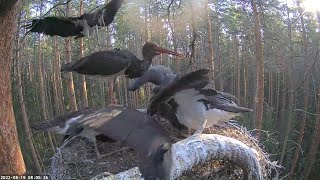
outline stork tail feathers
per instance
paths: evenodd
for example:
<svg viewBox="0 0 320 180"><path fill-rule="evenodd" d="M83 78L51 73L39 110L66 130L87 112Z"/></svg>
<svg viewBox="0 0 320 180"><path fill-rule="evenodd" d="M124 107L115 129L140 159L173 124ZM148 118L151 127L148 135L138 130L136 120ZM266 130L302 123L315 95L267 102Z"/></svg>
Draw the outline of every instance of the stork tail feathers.
<svg viewBox="0 0 320 180"><path fill-rule="evenodd" d="M245 107L235 106L226 105L218 108L220 109L221 107L221 109L229 112L237 113L250 112L254 110L246 108Z"/></svg>

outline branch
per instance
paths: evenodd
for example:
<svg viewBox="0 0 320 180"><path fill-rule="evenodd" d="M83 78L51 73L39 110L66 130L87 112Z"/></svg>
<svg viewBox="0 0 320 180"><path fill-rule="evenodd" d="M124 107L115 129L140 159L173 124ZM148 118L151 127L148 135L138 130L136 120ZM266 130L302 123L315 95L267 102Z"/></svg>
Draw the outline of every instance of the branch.
<svg viewBox="0 0 320 180"><path fill-rule="evenodd" d="M196 32L195 21L194 17L194 13L193 13L194 11L192 1L189 1L191 10L191 19L192 35L192 39L189 46L191 50L190 59L189 63L187 67L188 68L193 64L191 63L196 63L191 60L194 59L195 49L195 42L198 36Z"/></svg>
<svg viewBox="0 0 320 180"><path fill-rule="evenodd" d="M171 168L170 179L175 179L181 176L185 171L190 170L194 166L199 163L208 161L213 160L226 160L234 163L240 166L244 170L246 177L245 179L256 179L254 180L266 179L270 172L270 171L266 169L275 168L277 166L266 158L261 158L261 153L255 149L251 147L236 139L216 134L202 134L200 135L194 135L176 143L172 147L172 163L173 163ZM112 180L123 179L142 179L139 171L137 167L131 169L120 173L115 175L99 175L91 179L102 179L107 180L114 179Z"/></svg>

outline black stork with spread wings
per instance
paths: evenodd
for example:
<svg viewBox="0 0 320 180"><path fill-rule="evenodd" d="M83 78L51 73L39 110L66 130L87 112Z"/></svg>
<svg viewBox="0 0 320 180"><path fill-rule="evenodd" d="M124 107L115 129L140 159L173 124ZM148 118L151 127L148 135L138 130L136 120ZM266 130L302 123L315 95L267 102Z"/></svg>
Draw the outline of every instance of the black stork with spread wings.
<svg viewBox="0 0 320 180"><path fill-rule="evenodd" d="M49 130L62 134L68 134L72 136L80 136L85 137L92 141L96 147L95 138L98 135L103 135L113 140L122 142L137 152L139 156L139 168L142 175L146 180L152 180L156 179L165 180L169 177L172 164L171 149L172 142L171 141L168 133L152 116L134 109L125 107L118 105L110 105L105 108L98 110L87 109L82 111L78 111L73 113L69 113L49 122L45 122L33 125L32 127L36 129Z"/></svg>
<svg viewBox="0 0 320 180"><path fill-rule="evenodd" d="M127 50L114 49L107 51L100 51L92 53L87 56L82 58L77 61L63 65L60 71L74 71L80 74L102 77L104 79L108 81L114 80L118 76L124 73L128 79L136 78L142 76L149 67L152 62L153 57L165 53L180 57L184 55L177 52L172 51L159 46L154 43L150 42L146 42L144 45L142 50L143 60L138 59L133 53Z"/></svg>
<svg viewBox="0 0 320 180"><path fill-rule="evenodd" d="M113 21L115 16L117 12L120 8L124 1L125 0L112 0L103 7L96 10L96 11L89 13L85 13L78 17L54 17L56 16L45 17L41 19L33 19L31 24L29 24L25 27L32 32L44 33L44 34L52 36L56 35L64 37L76 36L77 37L89 36L89 33L92 27L96 27L107 26Z"/></svg>
<svg viewBox="0 0 320 180"><path fill-rule="evenodd" d="M152 115L158 112L159 106L162 106L163 103L167 103L173 100L176 105L174 109L177 118L180 123L188 128L190 136L190 130L192 129L196 130L195 134L201 134L205 127L209 127L210 125L229 120L243 112L248 112L252 111L251 109L240 107L234 102L232 97L226 93L223 93L210 88L205 88L209 82L209 69L201 69L175 79L168 85L160 90L152 99L148 108L148 113Z"/></svg>

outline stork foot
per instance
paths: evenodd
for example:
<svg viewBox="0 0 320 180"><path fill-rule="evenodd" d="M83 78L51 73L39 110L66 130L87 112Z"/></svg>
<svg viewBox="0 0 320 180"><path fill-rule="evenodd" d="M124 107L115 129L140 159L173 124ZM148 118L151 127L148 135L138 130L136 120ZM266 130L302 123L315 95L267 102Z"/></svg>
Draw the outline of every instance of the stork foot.
<svg viewBox="0 0 320 180"><path fill-rule="evenodd" d="M195 132L193 135L198 135L202 133L205 128L207 123L207 119L205 119L200 126Z"/></svg>

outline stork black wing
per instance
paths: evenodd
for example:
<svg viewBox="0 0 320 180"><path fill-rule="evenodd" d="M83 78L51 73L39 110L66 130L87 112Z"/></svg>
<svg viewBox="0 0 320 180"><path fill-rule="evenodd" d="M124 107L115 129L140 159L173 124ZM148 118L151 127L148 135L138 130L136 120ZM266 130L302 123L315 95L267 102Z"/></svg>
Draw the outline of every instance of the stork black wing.
<svg viewBox="0 0 320 180"><path fill-rule="evenodd" d="M112 75L121 72L121 71L126 69L130 64L132 60L132 58L136 58L131 52L131 54L125 51L117 50L113 50L109 51L100 51L92 53L87 56L80 59L79 60L72 63L68 63L62 66L61 71L73 71L77 72L81 74L92 75Z"/></svg>
<svg viewBox="0 0 320 180"><path fill-rule="evenodd" d="M56 35L64 37L75 36L80 36L82 35L83 27L79 26L78 26L72 21L75 21L79 18L75 17L44 17L46 18L38 19L33 19L31 24L26 27L28 30L29 28L31 32L36 32L41 33L52 36Z"/></svg>
<svg viewBox="0 0 320 180"><path fill-rule="evenodd" d="M56 127L57 126L64 127L66 121L70 120L71 118L75 118L81 116L87 115L94 112L96 110L92 108L85 108L77 111L71 112L70 112L60 115L56 116L53 118L47 121L35 123L36 124L31 124L31 127L36 130L46 130L50 128Z"/></svg>
<svg viewBox="0 0 320 180"><path fill-rule="evenodd" d="M102 7L91 13L86 13L81 16L82 19L85 19L90 27L96 26L107 26L113 21L116 14L120 8L124 1L125 0L111 0L110 2Z"/></svg>
<svg viewBox="0 0 320 180"><path fill-rule="evenodd" d="M53 36L54 35L65 37L75 36L80 37L84 36L83 32L85 28L96 26L107 26L113 21L115 16L117 12L125 0L112 0L107 4L103 7L91 13L85 13L78 17L55 17L53 16L40 19L35 19L31 21L33 22L25 27L31 31L31 32L35 32L42 33Z"/></svg>
<svg viewBox="0 0 320 180"><path fill-rule="evenodd" d="M206 95L204 100L200 100L202 101L209 105L210 109L212 109L214 108L230 112L236 113L249 112L253 110L243 107L238 106L238 105L230 98L235 97L227 93L224 93L216 91L216 93L215 95L211 94L212 95ZM213 91L215 91L214 89Z"/></svg>
<svg viewBox="0 0 320 180"><path fill-rule="evenodd" d="M141 164L140 169L145 179L152 179L153 176L162 179L168 175L171 165L171 155L166 155L171 153L171 142L167 133L160 124L158 124L154 118L149 115L137 110L114 105L110 105L104 109L93 114L82 121L82 126L85 128L94 128L96 132L98 132L110 138L124 142L127 145L137 151L141 158Z"/></svg>
<svg viewBox="0 0 320 180"><path fill-rule="evenodd" d="M148 109L148 113L152 115L155 114L158 108L160 102L166 101L170 99L174 94L180 91L187 89L201 89L205 87L208 83L209 82L209 78L208 74L210 70L208 69L202 69L195 71L176 79L167 86L163 88L153 97L151 101Z"/></svg>
<svg viewBox="0 0 320 180"><path fill-rule="evenodd" d="M187 129L186 127L179 122L175 113L176 110L175 109L177 105L175 101L172 99L168 102L161 102L161 104L159 104L159 109L157 110L161 117L162 117L169 121L172 126L179 130Z"/></svg>

